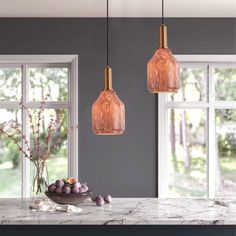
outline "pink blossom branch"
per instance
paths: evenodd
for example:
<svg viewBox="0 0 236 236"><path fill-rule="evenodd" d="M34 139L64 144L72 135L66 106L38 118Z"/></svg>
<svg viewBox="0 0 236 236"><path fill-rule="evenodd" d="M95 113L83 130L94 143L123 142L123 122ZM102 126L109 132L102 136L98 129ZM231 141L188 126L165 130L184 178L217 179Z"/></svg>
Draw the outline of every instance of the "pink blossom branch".
<svg viewBox="0 0 236 236"><path fill-rule="evenodd" d="M32 130L33 138L34 148L36 151L36 147L35 132L35 128L33 122L33 117L32 115L27 108L23 103L20 103L20 104L22 107L22 109L26 109L27 115L29 119L30 126L31 132Z"/></svg>
<svg viewBox="0 0 236 236"><path fill-rule="evenodd" d="M36 123L37 123L37 132L36 130L37 136L37 144L36 146L39 157L40 155L40 126L42 118L42 112L47 99L49 98L50 94L47 94L46 96L41 103L37 116L37 120L38 119Z"/></svg>
<svg viewBox="0 0 236 236"><path fill-rule="evenodd" d="M53 122L53 119L51 119L47 129L47 136L45 138L45 142L46 146L45 147L44 158L46 159L49 154L49 146L52 136L52 135L54 132L55 131L57 122Z"/></svg>
<svg viewBox="0 0 236 236"><path fill-rule="evenodd" d="M62 141L65 136L68 132L68 129L58 137L54 145L52 146L50 145L52 140L53 135L56 129L58 124L61 126L60 120L55 120L51 117L47 128L47 132L45 138L45 143L44 150L40 149L40 127L42 120L42 114L44 110L44 105L49 96L49 93L42 102L37 113L36 118L36 125L34 125L33 117L25 105L21 103L23 109L27 109L27 116L29 119L30 127L32 131L33 141L33 148L30 147L29 142L26 136L21 130L19 125L12 122L5 122L1 124L0 129L0 133L5 135L14 142L25 157L29 159L34 163L37 168L40 168L50 156L57 148ZM27 146L25 151L18 143L17 139L14 138L14 134L9 134L7 130L3 129L7 127L16 132L16 134L20 135L24 144ZM79 126L71 127L71 131L72 131Z"/></svg>
<svg viewBox="0 0 236 236"><path fill-rule="evenodd" d="M19 149L19 151L21 151L25 157L31 160L32 162L33 160L33 158L30 154L29 156L25 150L23 150L23 149L18 143L16 139L11 135L9 134L1 128L0 129L0 133L3 134L4 134L16 144Z"/></svg>
<svg viewBox="0 0 236 236"><path fill-rule="evenodd" d="M50 149L49 155L47 156L49 156L55 151L57 147L61 142L64 137L68 132L68 129L66 129L66 132L60 136L59 137L56 142Z"/></svg>
<svg viewBox="0 0 236 236"><path fill-rule="evenodd" d="M48 157L49 156L56 150L56 149L61 142L65 135L69 133L67 132L70 130L66 129L67 130L63 133L65 134L63 134L58 138L56 142L50 150ZM74 130L79 128L78 124L77 126L73 127L72 125L71 129L70 127L71 131L75 131Z"/></svg>
<svg viewBox="0 0 236 236"><path fill-rule="evenodd" d="M11 122L6 122L6 127L8 124L10 128L14 130L22 137L24 144L26 144L27 150L28 151L30 151L31 150L29 144L29 140L27 140L26 136L21 130L18 124L15 124Z"/></svg>

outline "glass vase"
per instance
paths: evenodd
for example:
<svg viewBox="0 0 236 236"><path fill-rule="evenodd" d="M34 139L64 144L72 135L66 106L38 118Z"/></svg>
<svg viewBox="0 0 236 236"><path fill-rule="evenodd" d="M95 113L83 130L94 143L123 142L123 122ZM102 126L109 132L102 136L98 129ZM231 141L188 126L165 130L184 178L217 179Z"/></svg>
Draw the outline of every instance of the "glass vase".
<svg viewBox="0 0 236 236"><path fill-rule="evenodd" d="M31 198L38 197L42 197L47 189L49 184L48 171L47 164L48 163L45 162L34 165L33 178L32 183Z"/></svg>

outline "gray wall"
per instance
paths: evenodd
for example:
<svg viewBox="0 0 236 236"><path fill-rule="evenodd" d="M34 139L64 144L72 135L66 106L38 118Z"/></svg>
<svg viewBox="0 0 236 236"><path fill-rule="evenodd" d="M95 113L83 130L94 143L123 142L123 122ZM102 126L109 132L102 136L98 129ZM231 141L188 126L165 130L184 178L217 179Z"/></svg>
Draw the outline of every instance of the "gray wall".
<svg viewBox="0 0 236 236"><path fill-rule="evenodd" d="M79 54L79 122L80 126L79 135L79 175L81 180L86 180L96 193L109 193L117 197L155 197L157 184L156 177L156 103L155 95L149 94L146 88L146 63L152 55L158 44L158 33L160 20L154 19L112 19L110 26L110 63L113 68L114 87L126 106L126 133L122 136L99 137L93 134L91 130L91 105L98 96L103 87L103 69L105 65L105 20L92 18L86 19L2 19L0 21L0 54ZM174 54L236 54L236 19L166 19L169 31L169 45Z"/></svg>

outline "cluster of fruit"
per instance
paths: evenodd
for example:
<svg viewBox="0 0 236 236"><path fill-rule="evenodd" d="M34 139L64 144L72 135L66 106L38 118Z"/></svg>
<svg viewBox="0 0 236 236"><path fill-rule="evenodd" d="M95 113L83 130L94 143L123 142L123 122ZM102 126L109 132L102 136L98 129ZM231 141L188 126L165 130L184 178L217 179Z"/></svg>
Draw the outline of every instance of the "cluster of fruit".
<svg viewBox="0 0 236 236"><path fill-rule="evenodd" d="M89 189L86 182L81 184L77 179L73 178L66 178L68 179L56 180L56 182L49 185L48 190L49 192L54 193L64 193L68 194L73 193L73 194L80 193L84 193L88 191Z"/></svg>
<svg viewBox="0 0 236 236"><path fill-rule="evenodd" d="M106 203L110 203L112 202L112 198L111 195L107 195L104 197L103 197L100 195L97 196L92 198L92 201L96 202L97 207L98 206L101 206L105 204Z"/></svg>

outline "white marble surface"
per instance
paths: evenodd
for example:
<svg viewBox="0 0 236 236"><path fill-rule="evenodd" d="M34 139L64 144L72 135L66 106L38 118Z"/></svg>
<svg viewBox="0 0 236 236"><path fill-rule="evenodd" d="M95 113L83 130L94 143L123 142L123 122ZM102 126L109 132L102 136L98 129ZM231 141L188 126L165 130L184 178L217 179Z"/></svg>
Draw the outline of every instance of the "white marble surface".
<svg viewBox="0 0 236 236"><path fill-rule="evenodd" d="M199 199L177 199L137 198L114 198L112 204L107 204L101 207L97 207L93 202L87 202L78 206L83 209L81 213L43 212L35 212L29 209L30 200L3 199L0 199L0 221L2 225L11 224L56 224L60 225L65 224L74 224L78 225L89 224L129 224L133 225L142 224L152 224L156 225L165 224L183 224L188 225L205 224L209 225L220 224L236 224L236 200L224 200L224 204L222 205L213 200Z"/></svg>

